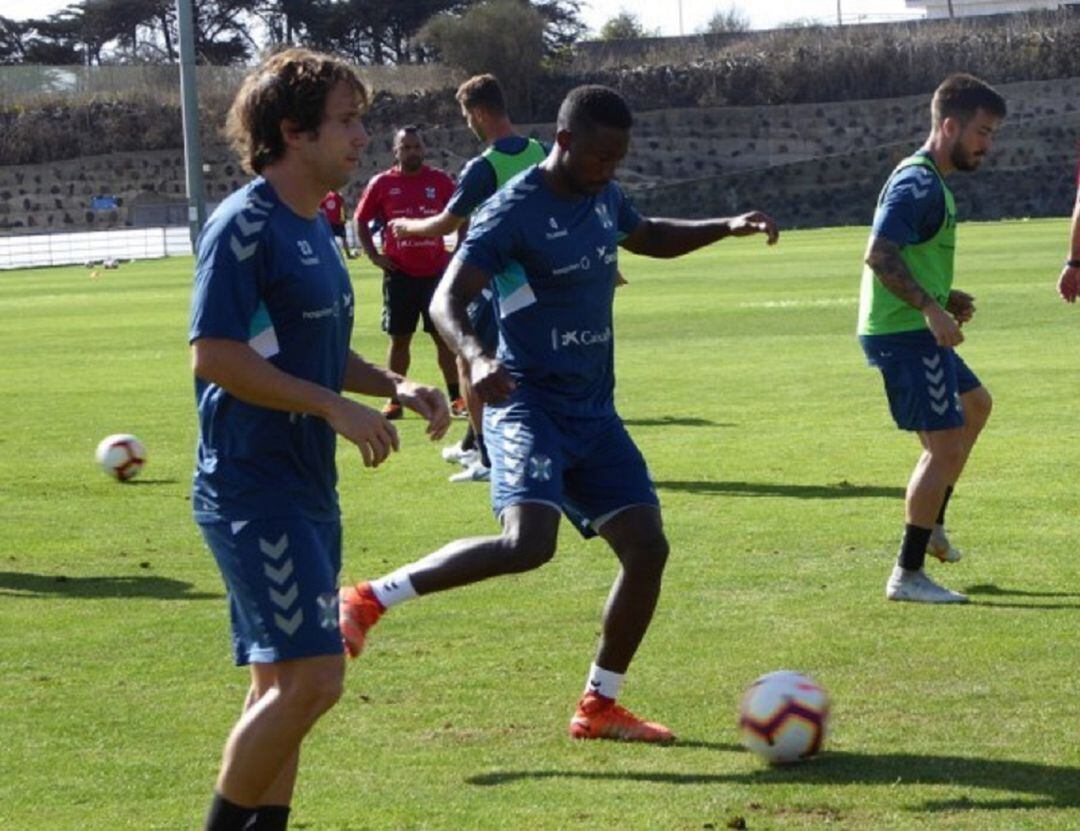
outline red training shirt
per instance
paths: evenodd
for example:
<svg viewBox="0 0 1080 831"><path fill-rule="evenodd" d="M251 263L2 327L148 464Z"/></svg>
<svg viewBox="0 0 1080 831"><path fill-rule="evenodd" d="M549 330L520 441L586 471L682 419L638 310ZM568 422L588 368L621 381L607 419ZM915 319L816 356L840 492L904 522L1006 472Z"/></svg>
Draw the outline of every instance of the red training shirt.
<svg viewBox="0 0 1080 831"><path fill-rule="evenodd" d="M399 241L385 226L391 218L424 218L442 213L454 190L453 180L443 171L424 165L416 174L404 175L397 166L372 178L364 192L354 214L354 219L365 224L377 218L384 226L384 255L393 262L398 270L413 277L431 277L441 275L449 262L450 256L441 237L414 237Z"/></svg>
<svg viewBox="0 0 1080 831"><path fill-rule="evenodd" d="M336 191L329 191L320 204L320 208L331 225L339 225L344 224L345 216L345 201L342 195Z"/></svg>

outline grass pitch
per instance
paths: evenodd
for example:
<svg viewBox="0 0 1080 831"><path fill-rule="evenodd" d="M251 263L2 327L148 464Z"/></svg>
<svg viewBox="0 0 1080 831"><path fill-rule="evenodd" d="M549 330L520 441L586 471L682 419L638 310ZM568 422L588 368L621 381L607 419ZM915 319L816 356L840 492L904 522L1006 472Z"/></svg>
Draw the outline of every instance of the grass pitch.
<svg viewBox="0 0 1080 831"><path fill-rule="evenodd" d="M1077 725L1080 576L1073 525L1080 446L1075 440L1080 311L1061 305L1053 289L1067 232L1065 221L965 225L960 232L957 286L977 295L979 311L960 350L996 398L995 412L950 505L950 526L965 560L931 570L974 602L958 609L889 604L882 596L902 525L902 488L916 456L916 441L892 428L877 373L867 368L852 333L865 228L787 233L776 248L734 239L676 262L621 261L630 283L616 299L619 408L651 463L673 549L659 611L625 685L624 704L673 726L682 741L669 748L571 742L564 733L594 650L600 611L616 565L602 542L584 543L565 524L556 561L536 573L496 580L400 606L378 625L364 658L350 667L346 696L306 743L292 826L299 829L663 829L832 827L853 828L1076 828L1080 823L1080 736ZM197 827L203 816L223 742L242 702L247 675L230 664L223 586L188 513L195 421L185 336L191 261L183 259L126 265L92 280L82 267L0 273L0 465L0 827L7 829L173 829ZM348 446L339 451L348 580L378 575L458 537L495 531L484 486L448 485L446 466L412 417L400 423L405 447L385 468L366 472ZM738 747L733 718L741 690L754 676L780 667L808 671L829 690L835 708L825 756L791 769L769 770ZM91 455L101 436L132 431L147 444L150 462L136 482L119 486L96 469ZM355 346L380 361L379 284L371 268L352 264L359 299ZM437 379L430 343L417 336L413 375Z"/></svg>

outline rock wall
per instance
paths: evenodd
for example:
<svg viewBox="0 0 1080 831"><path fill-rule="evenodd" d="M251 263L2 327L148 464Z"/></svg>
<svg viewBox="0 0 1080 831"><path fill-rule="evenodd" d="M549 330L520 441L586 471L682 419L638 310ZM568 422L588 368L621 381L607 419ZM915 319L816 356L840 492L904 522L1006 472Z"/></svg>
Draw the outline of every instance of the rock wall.
<svg viewBox="0 0 1080 831"><path fill-rule="evenodd" d="M877 191L894 163L919 145L928 131L928 101L926 95L886 100L764 107L727 107L661 110L637 114L630 153L620 171L620 180L645 212L654 214L689 217L731 213L754 205L773 212L787 227L869 223ZM184 223L185 173L180 149L95 156L41 165L0 167L0 231L18 233ZM1002 85L1011 113L983 170L976 176L957 175L953 182L963 218L987 219L1004 216L1066 215L1072 210L1080 114L1074 94L1078 79ZM480 149L474 137L457 122L425 129L430 163L454 173ZM226 146L212 145L204 149L206 196L213 205L248 179ZM378 130L345 197L354 205L369 177L391 165L392 124ZM92 199L100 194L116 197L115 210L93 210ZM553 125L524 125L522 131L550 141Z"/></svg>

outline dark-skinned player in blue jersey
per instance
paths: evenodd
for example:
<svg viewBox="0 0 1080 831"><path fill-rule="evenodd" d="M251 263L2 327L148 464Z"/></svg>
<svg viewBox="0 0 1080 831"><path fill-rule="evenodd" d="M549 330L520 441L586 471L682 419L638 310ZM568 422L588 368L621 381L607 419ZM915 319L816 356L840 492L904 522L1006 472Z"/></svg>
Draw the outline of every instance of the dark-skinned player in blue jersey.
<svg viewBox="0 0 1080 831"><path fill-rule="evenodd" d="M587 537L600 535L611 547L622 566L604 610L600 644L570 728L572 737L667 743L675 738L670 728L637 717L616 703L624 677L653 616L669 549L656 496L645 463L614 409L613 332L612 306L618 245L639 255L674 258L730 236L764 234L771 245L779 238L776 223L763 213L694 221L641 218L612 179L628 150L632 117L624 100L609 87L585 86L570 91L559 111L555 144L546 159L513 179L481 208L432 301L432 315L447 344L470 364L472 384L485 403L484 429L492 460L492 506L503 528L499 536L459 540L387 576L342 591L342 632L350 655L359 654L370 628L388 608L412 598L543 565L554 556L561 512ZM467 305L493 278L498 296L499 343L496 355L486 351L469 324Z"/></svg>

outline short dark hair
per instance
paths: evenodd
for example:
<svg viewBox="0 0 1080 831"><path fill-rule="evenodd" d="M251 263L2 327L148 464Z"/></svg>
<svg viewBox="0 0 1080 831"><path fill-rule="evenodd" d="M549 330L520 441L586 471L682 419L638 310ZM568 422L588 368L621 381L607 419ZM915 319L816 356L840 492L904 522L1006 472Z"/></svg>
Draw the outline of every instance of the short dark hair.
<svg viewBox="0 0 1080 831"><path fill-rule="evenodd" d="M368 101L367 89L352 67L340 59L302 48L290 48L277 53L266 59L245 78L231 106L226 122L225 135L247 171L256 174L285 155L285 142L281 130L281 120L288 119L296 123L301 131L317 132L324 117L326 100L331 90L340 82L346 83L365 107Z"/></svg>
<svg viewBox="0 0 1080 831"><path fill-rule="evenodd" d="M931 103L932 125L935 129L940 126L946 118L954 118L965 124L973 118L980 109L1000 118L1004 118L1007 111L1005 99L989 84L969 74L958 73L949 76L936 89Z"/></svg>
<svg viewBox="0 0 1080 831"><path fill-rule="evenodd" d="M632 114L625 100L619 93L609 87L598 85L584 85L572 89L563 100L558 113L557 122L557 130L568 130L572 133L588 132L599 126L628 130L632 127L633 119Z"/></svg>
<svg viewBox="0 0 1080 831"><path fill-rule="evenodd" d="M398 136L403 135L413 135L423 141L423 136L419 126L415 124L408 124L399 128L394 135L394 143L396 144Z"/></svg>
<svg viewBox="0 0 1080 831"><path fill-rule="evenodd" d="M482 107L494 115L506 115L506 109L505 98L502 87L497 78L490 74L481 74L470 78L461 84L456 93L456 99L465 109L470 110L476 107Z"/></svg>

